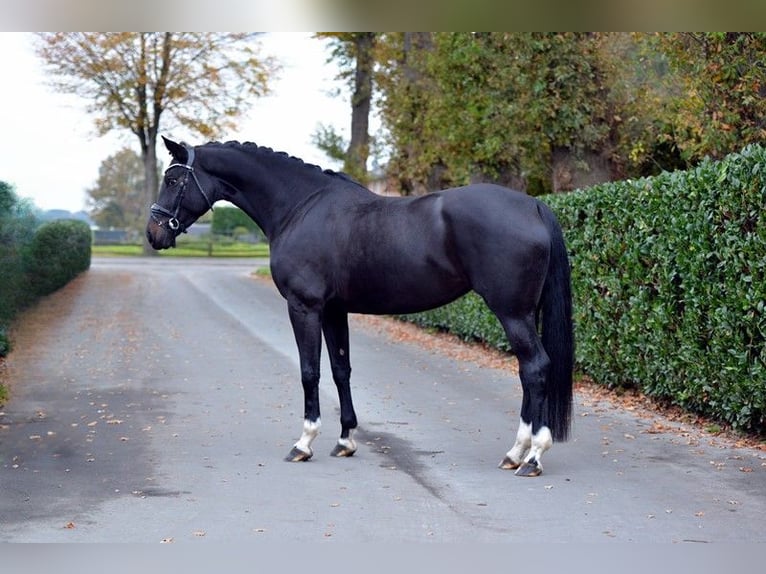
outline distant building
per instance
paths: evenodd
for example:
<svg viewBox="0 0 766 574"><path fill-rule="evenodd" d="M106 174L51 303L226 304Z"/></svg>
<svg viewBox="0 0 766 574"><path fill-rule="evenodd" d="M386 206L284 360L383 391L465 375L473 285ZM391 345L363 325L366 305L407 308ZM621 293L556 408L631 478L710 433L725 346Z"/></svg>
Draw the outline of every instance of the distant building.
<svg viewBox="0 0 766 574"><path fill-rule="evenodd" d="M206 236L211 233L211 223L203 223L197 222L187 229L188 236L197 237Z"/></svg>
<svg viewBox="0 0 766 574"><path fill-rule="evenodd" d="M128 243L131 235L126 229L93 229L92 232L94 245L111 245Z"/></svg>

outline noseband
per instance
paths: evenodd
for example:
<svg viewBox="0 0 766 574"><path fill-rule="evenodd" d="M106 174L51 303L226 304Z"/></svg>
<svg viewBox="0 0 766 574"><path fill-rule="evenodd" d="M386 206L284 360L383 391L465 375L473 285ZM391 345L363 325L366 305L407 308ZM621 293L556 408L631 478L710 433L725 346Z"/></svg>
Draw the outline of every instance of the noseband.
<svg viewBox="0 0 766 574"><path fill-rule="evenodd" d="M192 165L195 157L195 153L192 147L185 145L187 152L187 160L185 164L175 163L170 165L165 172L175 167L181 167L187 170L177 195L174 202L173 211L168 210L157 203L153 203L150 208L152 218L157 225L162 227L163 223L158 216L164 216L168 218L165 223L169 229L179 234L186 231L186 227L179 222L178 216L188 183L190 174L199 191L206 201L211 211L213 210L213 206L208 196L202 187Z"/></svg>

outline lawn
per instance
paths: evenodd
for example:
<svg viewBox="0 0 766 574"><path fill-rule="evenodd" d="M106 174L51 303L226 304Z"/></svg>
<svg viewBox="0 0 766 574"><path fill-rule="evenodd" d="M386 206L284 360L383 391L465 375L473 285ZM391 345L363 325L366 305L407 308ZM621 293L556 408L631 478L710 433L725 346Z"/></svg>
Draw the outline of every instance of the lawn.
<svg viewBox="0 0 766 574"><path fill-rule="evenodd" d="M176 248L160 251L159 255L163 256L180 257L269 257L269 245L264 243L254 244L238 242L179 241ZM92 254L103 256L139 256L143 254L141 245L120 244L122 245L92 245Z"/></svg>

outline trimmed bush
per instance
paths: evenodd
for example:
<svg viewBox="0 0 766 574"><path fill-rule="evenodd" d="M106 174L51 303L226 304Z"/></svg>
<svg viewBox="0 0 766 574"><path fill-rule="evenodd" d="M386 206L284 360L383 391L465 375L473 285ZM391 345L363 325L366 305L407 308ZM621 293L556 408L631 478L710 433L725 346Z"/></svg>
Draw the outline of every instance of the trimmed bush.
<svg viewBox="0 0 766 574"><path fill-rule="evenodd" d="M40 296L49 294L62 287L80 273L89 268L91 256L91 230L85 222L74 220L57 220L42 225L37 231L24 257L25 270L36 295Z"/></svg>
<svg viewBox="0 0 766 574"><path fill-rule="evenodd" d="M10 185L0 180L0 357L6 356L11 351L11 341L6 329L19 311L32 304L39 296L47 294L62 286L90 265L91 233L86 223L79 221L57 221L40 226L33 205L28 201L19 199ZM7 390L0 384L0 405L7 399Z"/></svg>
<svg viewBox="0 0 766 574"><path fill-rule="evenodd" d="M244 230L244 233L252 233L259 237L263 237L263 233L255 222L243 211L236 207L230 207L222 206L216 208L213 214L211 230L214 234L231 236L236 235L239 231Z"/></svg>
<svg viewBox="0 0 766 574"><path fill-rule="evenodd" d="M452 303L430 311L400 317L401 319L412 322L423 328L447 331L466 341L472 342L480 341L504 351L511 351L503 329L495 315L491 313L482 299L476 293L471 292Z"/></svg>
<svg viewBox="0 0 766 574"><path fill-rule="evenodd" d="M11 185L0 181L0 329L7 325L19 310L29 303L33 297L30 291L23 265L22 253L32 240L38 224L32 205L27 201L18 199ZM0 347L0 355L7 353Z"/></svg>
<svg viewBox="0 0 766 574"><path fill-rule="evenodd" d="M766 150L753 145L719 162L705 161L694 170L661 174L652 178L599 185L587 190L541 198L554 209L564 230L571 257L578 368L599 383L612 387L635 387L652 396L747 431L766 434L766 173ZM490 314L487 309L467 311L476 304L465 298L451 305L455 308L438 312L433 325L442 328L464 319L474 324L470 337L478 337ZM415 321L425 325L429 321L419 317Z"/></svg>
<svg viewBox="0 0 766 574"><path fill-rule="evenodd" d="M81 221L55 221L40 226L31 203L18 199L10 186L0 180L0 357L6 356L11 351L11 341L8 335L7 327L19 311L34 303L38 297L55 291L90 266L91 244L91 233L87 224ZM0 405L7 399L7 390L0 384Z"/></svg>
<svg viewBox="0 0 766 574"><path fill-rule="evenodd" d="M6 356L11 350L11 344L7 334L4 328L0 326L0 357Z"/></svg>
<svg viewBox="0 0 766 574"><path fill-rule="evenodd" d="M766 205L766 150L754 145L719 162L706 161L691 171L662 174L654 178L608 184L564 197L548 197L566 232L572 261L577 328L578 360L582 369L600 383L617 387L639 387L646 393L698 413L716 418L743 430L766 433L766 225L763 210Z"/></svg>

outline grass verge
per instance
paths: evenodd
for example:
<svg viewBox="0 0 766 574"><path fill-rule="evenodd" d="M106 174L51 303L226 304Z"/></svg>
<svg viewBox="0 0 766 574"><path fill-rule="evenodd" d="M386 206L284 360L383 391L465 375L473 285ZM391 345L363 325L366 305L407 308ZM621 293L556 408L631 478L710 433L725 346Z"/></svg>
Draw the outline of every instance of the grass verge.
<svg viewBox="0 0 766 574"><path fill-rule="evenodd" d="M179 242L176 248L159 252L159 256L174 257L253 257L260 258L269 256L269 244L255 244L241 243L219 244L200 241L198 242ZM143 252L141 245L93 245L92 254L98 256L142 256Z"/></svg>

